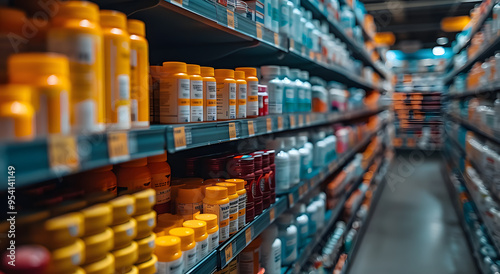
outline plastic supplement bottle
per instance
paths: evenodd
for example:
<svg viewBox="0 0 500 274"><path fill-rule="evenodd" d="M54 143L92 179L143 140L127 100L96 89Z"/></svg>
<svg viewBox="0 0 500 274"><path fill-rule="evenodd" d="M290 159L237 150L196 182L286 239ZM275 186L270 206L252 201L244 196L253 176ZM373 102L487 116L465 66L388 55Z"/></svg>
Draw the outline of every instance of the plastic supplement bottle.
<svg viewBox="0 0 500 274"><path fill-rule="evenodd" d="M150 171L151 175L151 179L152 187L156 192L156 204L154 210L159 214L166 213L170 211L171 192L170 182L171 178L171 169L167 161L167 152L159 155L148 157L148 167Z"/></svg>
<svg viewBox="0 0 500 274"><path fill-rule="evenodd" d="M214 68L210 67L201 67L201 75L203 78L204 103L204 116L203 121L217 121L217 100L216 81L214 77Z"/></svg>
<svg viewBox="0 0 500 274"><path fill-rule="evenodd" d="M238 196L238 228L241 229L246 225L246 211L247 195L245 187L245 183L247 183L242 179L227 179L226 182L235 184L236 186L236 192Z"/></svg>
<svg viewBox="0 0 500 274"><path fill-rule="evenodd" d="M235 75L236 84L237 98L237 108L236 112L237 114L237 118L246 118L247 116L247 83L245 79L245 72L241 71L235 71L234 75Z"/></svg>
<svg viewBox="0 0 500 274"><path fill-rule="evenodd" d="M280 76L283 86L283 96L284 94L283 103L283 113L291 113L296 111L296 98L295 100L296 88L295 83L292 82L289 78L290 71L289 68L290 67L282 66L280 68Z"/></svg>
<svg viewBox="0 0 500 274"><path fill-rule="evenodd" d="M195 185L191 186L186 185L178 189L176 200L176 214L180 215L184 220L192 220L196 215L200 214L203 208L203 196L200 187Z"/></svg>
<svg viewBox="0 0 500 274"><path fill-rule="evenodd" d="M279 237L282 243L282 265L290 265L296 260L297 256L297 249L298 233L297 228L294 224L294 218L292 214L288 213L285 213L279 216L277 221L279 230Z"/></svg>
<svg viewBox="0 0 500 274"><path fill-rule="evenodd" d="M181 241L179 237L173 236L164 236L158 237L155 241L155 248L154 252L158 259L157 272L155 273L162 274L184 274L184 263L181 248Z"/></svg>
<svg viewBox="0 0 500 274"><path fill-rule="evenodd" d="M230 208L227 188L223 187L216 186L206 187L205 197L203 200L203 212L217 215L219 224L219 243L223 242L229 238L229 208Z"/></svg>
<svg viewBox="0 0 500 274"><path fill-rule="evenodd" d="M293 208L293 212L295 216L295 223L297 227L298 231L299 239L306 239L309 235L308 229L309 223L309 219L306 213L306 208L305 204L301 203L299 203ZM301 248L305 246L307 242L305 240L301 240L299 241L298 242L298 248Z"/></svg>
<svg viewBox="0 0 500 274"><path fill-rule="evenodd" d="M309 82L309 72L307 71L302 71L301 74L302 75L301 80L303 81L303 85L305 89L305 94L304 111L306 112L310 112L312 109L312 87L310 83Z"/></svg>
<svg viewBox="0 0 500 274"><path fill-rule="evenodd" d="M217 85L217 120L229 120L236 119L236 105L237 99L236 82L234 78L234 70L226 69L215 69L215 77Z"/></svg>
<svg viewBox="0 0 500 274"><path fill-rule="evenodd" d="M180 238L180 250L181 248L184 264L184 273L190 269L195 265L197 261L196 244L194 240L194 230L190 228L181 227L179 228L170 229L169 233L171 236L175 236Z"/></svg>
<svg viewBox="0 0 500 274"><path fill-rule="evenodd" d="M164 124L167 123L185 123L190 122L190 84L189 77L187 74L187 68L186 63L178 62L163 62L164 73L161 76L159 92L160 116L160 123Z"/></svg>
<svg viewBox="0 0 500 274"><path fill-rule="evenodd" d="M262 80L261 83L263 85L267 85L267 89L269 96L269 114L283 114L283 86L282 82L279 77L280 73L280 66L262 66L261 69Z"/></svg>
<svg viewBox="0 0 500 274"><path fill-rule="evenodd" d="M295 148L296 144L296 140L295 137L285 137L284 140L285 149L286 149L289 156L290 164L290 187L294 187L296 185L300 182L300 175L301 163L300 161L301 159L299 151Z"/></svg>
<svg viewBox="0 0 500 274"><path fill-rule="evenodd" d="M258 274L259 272L260 266L261 250L262 238L259 236L249 244L239 255L239 274Z"/></svg>
<svg viewBox="0 0 500 274"><path fill-rule="evenodd" d="M301 76L301 71L298 69L291 69L290 72L290 78L292 81L292 83L295 83L295 89L296 93L295 95L296 107L296 111L300 112L304 112L306 111L305 102L305 92L306 94L304 83L300 80Z"/></svg>
<svg viewBox="0 0 500 274"><path fill-rule="evenodd" d="M118 167L116 172L118 191L119 192L130 190L139 190L144 189L151 188L151 174L147 166L147 157L139 159L120 164Z"/></svg>
<svg viewBox="0 0 500 274"><path fill-rule="evenodd" d="M207 224L205 221L197 220L190 220L183 223L183 227L190 228L194 230L194 239L196 243L196 245L197 263L201 261L204 257L208 255L209 251L208 235L206 231Z"/></svg>
<svg viewBox="0 0 500 274"><path fill-rule="evenodd" d="M269 95L267 91L267 86L265 85L258 85L258 102L259 116L267 116L269 113Z"/></svg>
<svg viewBox="0 0 500 274"><path fill-rule="evenodd" d="M280 138L281 139L276 139L277 145L276 150L278 152L275 157L275 169L276 173L275 178L276 190L275 188L276 193L280 194L284 193L288 191L290 187L290 170L291 172L290 163L290 158L288 154L284 148L284 140Z"/></svg>
<svg viewBox="0 0 500 274"><path fill-rule="evenodd" d="M247 83L247 109L246 113L248 118L255 118L259 116L258 93L258 84L259 84L257 76L257 72L256 68L250 67L240 67L235 69L238 71L243 71L245 74L245 79Z"/></svg>
<svg viewBox="0 0 500 274"><path fill-rule="evenodd" d="M261 247L261 258L262 266L266 269L266 273L273 274L281 274L281 259L282 243L278 236L278 228L275 224L271 224L262 234L262 239L263 241ZM305 242L306 237L301 239Z"/></svg>
<svg viewBox="0 0 500 274"><path fill-rule="evenodd" d="M204 111L203 106L204 108L203 102L204 96L203 83L203 79L201 75L201 70L199 65L187 64L187 73L190 78L190 122L202 122L204 117L203 118Z"/></svg>
<svg viewBox="0 0 500 274"><path fill-rule="evenodd" d="M9 84L7 85L0 85L0 128L2 129L0 132L0 141L29 140L33 139L35 135L33 122L34 112L32 105L32 90L30 86Z"/></svg>
<svg viewBox="0 0 500 274"><path fill-rule="evenodd" d="M208 235L208 253L209 253L216 248L219 244L219 231L218 220L217 215L213 214L203 213L205 214L200 214L196 216L195 217L196 220L203 221L206 223L206 231Z"/></svg>
<svg viewBox="0 0 500 274"><path fill-rule="evenodd" d="M126 15L120 12L108 10L100 10L100 22L103 32L104 58L105 110L106 112L105 116L108 126L113 129L127 129L131 128L130 91L130 38L127 29Z"/></svg>
<svg viewBox="0 0 500 274"><path fill-rule="evenodd" d="M131 84L130 92L131 104L131 118L133 127L149 127L149 111L150 107L149 94L149 50L148 43L145 37L145 24L141 20L129 19L127 22L128 31L130 35L130 62L131 72L130 76Z"/></svg>
<svg viewBox="0 0 500 274"><path fill-rule="evenodd" d="M51 25L47 35L47 47L48 51L64 54L68 57L70 64L70 73L71 91L70 95L71 107L71 122L72 128L76 131L83 131L90 132L104 130L105 117L104 92L104 77L103 36L101 28L99 24L99 9L97 5L93 3L85 1L67 1L59 3L59 9L57 13L51 20Z"/></svg>
<svg viewBox="0 0 500 274"><path fill-rule="evenodd" d="M239 202L239 198L237 193L236 192L236 184L228 183L218 183L215 185L222 187L227 187L230 209L229 208L230 213L229 228L229 235L233 235L238 232L238 222Z"/></svg>

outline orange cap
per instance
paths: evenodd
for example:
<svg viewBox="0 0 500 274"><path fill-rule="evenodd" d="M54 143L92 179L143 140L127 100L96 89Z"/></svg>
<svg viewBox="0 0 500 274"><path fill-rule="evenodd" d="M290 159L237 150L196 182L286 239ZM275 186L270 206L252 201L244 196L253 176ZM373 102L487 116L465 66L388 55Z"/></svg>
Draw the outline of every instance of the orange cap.
<svg viewBox="0 0 500 274"><path fill-rule="evenodd" d="M229 183L234 184L236 185L236 189L239 190L240 190L245 188L246 181L242 179L226 179L225 182Z"/></svg>
<svg viewBox="0 0 500 274"><path fill-rule="evenodd" d="M204 77L214 77L214 68L212 67L201 67L201 75Z"/></svg>
<svg viewBox="0 0 500 274"><path fill-rule="evenodd" d="M106 27L115 28L119 28L125 30L126 30L127 25L127 21L126 16L124 13L112 10L101 10L100 13L100 22L101 26Z"/></svg>
<svg viewBox="0 0 500 274"><path fill-rule="evenodd" d="M235 71L234 76L235 74L235 79L238 79L245 80L245 72L241 71Z"/></svg>
<svg viewBox="0 0 500 274"><path fill-rule="evenodd" d="M234 78L234 70L228 69L215 69L215 77L233 78Z"/></svg>
<svg viewBox="0 0 500 274"><path fill-rule="evenodd" d="M166 72L171 73L186 73L187 71L187 67L186 63L180 62L163 62L163 66Z"/></svg>
<svg viewBox="0 0 500 274"><path fill-rule="evenodd" d="M145 36L145 23L142 21L134 19L128 19L127 22L128 33L132 35Z"/></svg>
<svg viewBox="0 0 500 274"><path fill-rule="evenodd" d="M237 71L243 71L247 77L255 77L257 76L257 72L256 68L250 67L240 67L235 69Z"/></svg>
<svg viewBox="0 0 500 274"><path fill-rule="evenodd" d="M99 22L99 7L95 4L88 1L65 1L58 3L59 7L59 10L55 16L56 17L60 17L80 19L86 19L90 21Z"/></svg>
<svg viewBox="0 0 500 274"><path fill-rule="evenodd" d="M201 70L199 65L191 64L187 64L187 73L190 75L199 75L201 74L200 70Z"/></svg>
<svg viewBox="0 0 500 274"><path fill-rule="evenodd" d="M218 186L227 188L228 195L231 195L236 194L236 184L230 183L217 183L216 185Z"/></svg>

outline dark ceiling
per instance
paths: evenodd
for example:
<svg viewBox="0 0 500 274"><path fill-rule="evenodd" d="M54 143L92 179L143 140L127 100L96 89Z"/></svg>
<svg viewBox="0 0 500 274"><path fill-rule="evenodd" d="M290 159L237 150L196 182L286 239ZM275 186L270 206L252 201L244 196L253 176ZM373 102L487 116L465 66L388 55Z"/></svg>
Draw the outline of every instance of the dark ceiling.
<svg viewBox="0 0 500 274"><path fill-rule="evenodd" d="M445 17L454 16L469 15L470 10L480 3L482 1L461 0L389 0L385 1L375 0L360 0L365 6L368 13L374 16L378 32L393 32L396 37L396 43L391 49L401 49L401 46L410 42L419 41L422 48L429 48L437 45L436 39L440 37L447 37L449 41L446 46L450 46L452 41L455 39L456 32L451 33L442 31L440 27L441 20Z"/></svg>

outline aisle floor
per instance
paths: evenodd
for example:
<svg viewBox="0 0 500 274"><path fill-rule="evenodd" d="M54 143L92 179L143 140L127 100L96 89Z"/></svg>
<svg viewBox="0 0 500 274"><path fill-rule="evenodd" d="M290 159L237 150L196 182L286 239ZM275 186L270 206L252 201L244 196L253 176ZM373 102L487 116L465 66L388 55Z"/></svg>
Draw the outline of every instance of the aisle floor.
<svg viewBox="0 0 500 274"><path fill-rule="evenodd" d="M425 161L419 161L418 155L412 155L414 165L410 161L410 153L404 153L396 156L386 176L386 183L382 193L361 243L358 247L356 255L351 263L349 274L362 274L366 273L377 274L422 274L473 274L478 273L457 216L450 199L441 170L442 158L436 153L425 157Z"/></svg>

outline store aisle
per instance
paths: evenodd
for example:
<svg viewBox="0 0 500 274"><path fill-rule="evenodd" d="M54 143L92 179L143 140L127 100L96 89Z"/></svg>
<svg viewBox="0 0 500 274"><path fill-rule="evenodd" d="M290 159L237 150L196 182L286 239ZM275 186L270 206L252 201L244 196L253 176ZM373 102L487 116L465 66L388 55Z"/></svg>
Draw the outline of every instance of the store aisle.
<svg viewBox="0 0 500 274"><path fill-rule="evenodd" d="M418 274L422 273L433 274L473 274L478 273L457 216L454 210L441 173L441 158L436 152L431 156L426 156L425 161L413 165L409 163L410 153L404 153L395 157L393 163L386 176L401 176L406 178L396 184L386 181L385 187L371 219L365 235L358 247L356 256L352 262L349 274L369 273L374 274ZM413 155L414 159L419 160L418 155ZM407 167L414 166L413 171Z"/></svg>

